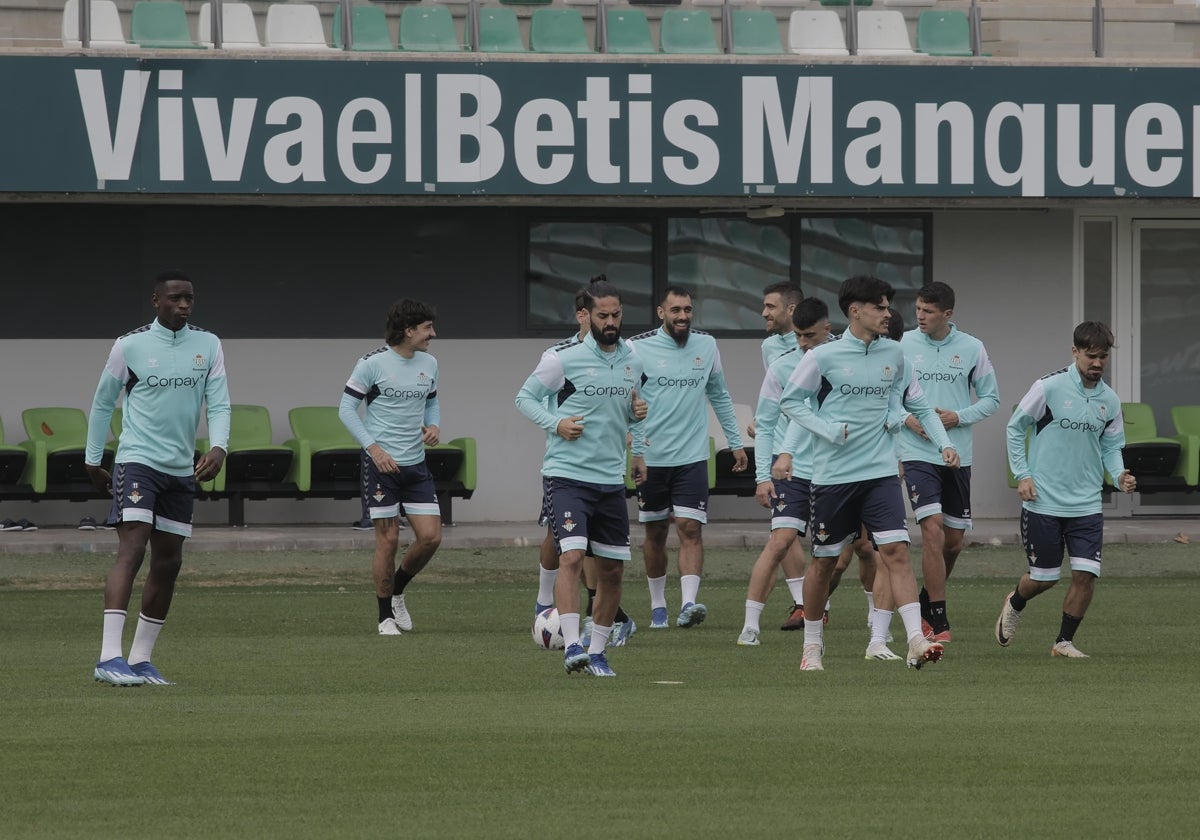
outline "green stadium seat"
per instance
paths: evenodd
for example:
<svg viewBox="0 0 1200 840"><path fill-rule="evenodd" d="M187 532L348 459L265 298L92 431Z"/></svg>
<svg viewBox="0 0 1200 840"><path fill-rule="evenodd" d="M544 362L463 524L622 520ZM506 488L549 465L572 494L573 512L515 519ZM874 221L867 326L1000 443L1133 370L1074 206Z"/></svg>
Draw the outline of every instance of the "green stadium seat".
<svg viewBox="0 0 1200 840"><path fill-rule="evenodd" d="M1137 477L1138 491L1142 493L1181 491L1188 489L1183 474L1182 445L1178 440L1159 436L1152 406L1146 403L1122 402L1126 443L1123 453L1125 467Z"/></svg>
<svg viewBox="0 0 1200 840"><path fill-rule="evenodd" d="M314 492L335 497L353 498L361 493L361 446L340 420L337 407L329 406L296 407L289 411L289 422L293 437L282 444L293 451L292 465L284 481L295 484L301 493Z"/></svg>
<svg viewBox="0 0 1200 840"><path fill-rule="evenodd" d="M516 16L512 9L505 7L483 8L479 10L479 40L478 51L483 52L519 53L527 52Z"/></svg>
<svg viewBox="0 0 1200 840"><path fill-rule="evenodd" d="M474 438L462 437L434 446L427 446L425 450L427 466L435 482L443 524L453 524L452 499L456 497L468 499L472 497L477 485L477 444Z"/></svg>
<svg viewBox="0 0 1200 840"><path fill-rule="evenodd" d="M366 5L353 7L353 42L352 51L377 51L382 52L395 51L399 48L392 41L385 12L382 7ZM332 33L333 45L338 48L343 48L344 44L342 33L342 16L340 7L334 11Z"/></svg>
<svg viewBox="0 0 1200 840"><path fill-rule="evenodd" d="M3 425L0 420L0 485L13 485L18 484L30 454L22 447L5 443Z"/></svg>
<svg viewBox="0 0 1200 840"><path fill-rule="evenodd" d="M1182 405L1171 408L1171 417L1176 433L1174 439L1181 444L1181 457L1180 470L1186 484L1191 488L1200 489L1200 405Z"/></svg>
<svg viewBox="0 0 1200 840"><path fill-rule="evenodd" d="M205 49L204 45L192 41L184 6L171 0L138 0L133 6L131 18L131 41L144 48L192 49Z"/></svg>
<svg viewBox="0 0 1200 840"><path fill-rule="evenodd" d="M531 5L550 5L554 0L500 0L502 5L530 6Z"/></svg>
<svg viewBox="0 0 1200 840"><path fill-rule="evenodd" d="M782 54L783 50L778 21L773 12L766 10L739 10L731 11L733 53L738 54Z"/></svg>
<svg viewBox="0 0 1200 840"><path fill-rule="evenodd" d="M717 42L712 19L707 13L693 10L672 9L664 12L660 24L660 45L662 53L679 54L721 54L722 51Z"/></svg>
<svg viewBox="0 0 1200 840"><path fill-rule="evenodd" d="M27 462L19 483L30 485L34 493L84 497L96 494L84 466L87 437L87 417L81 409L62 407L39 407L27 409L22 412L23 425L28 439L18 445L27 452Z"/></svg>
<svg viewBox="0 0 1200 840"><path fill-rule="evenodd" d="M225 461L213 484L213 490L218 493L239 492L250 493L257 490L268 489L283 482L291 466L292 449L272 444L271 422L268 410L262 406L236 404L231 406L229 442Z"/></svg>
<svg viewBox="0 0 1200 840"><path fill-rule="evenodd" d="M958 10L935 10L931 9L920 12L916 33L916 51L930 55L939 56L972 56L969 21L965 12Z"/></svg>
<svg viewBox="0 0 1200 840"><path fill-rule="evenodd" d="M581 13L577 9L557 8L536 9L532 15L530 31L530 49L534 52L567 54L588 53L595 52L588 41L586 29Z"/></svg>
<svg viewBox="0 0 1200 840"><path fill-rule="evenodd" d="M463 50L463 44L457 33L451 11L445 6L421 6L408 6L402 11L400 25L400 49L407 51L432 52L454 52Z"/></svg>

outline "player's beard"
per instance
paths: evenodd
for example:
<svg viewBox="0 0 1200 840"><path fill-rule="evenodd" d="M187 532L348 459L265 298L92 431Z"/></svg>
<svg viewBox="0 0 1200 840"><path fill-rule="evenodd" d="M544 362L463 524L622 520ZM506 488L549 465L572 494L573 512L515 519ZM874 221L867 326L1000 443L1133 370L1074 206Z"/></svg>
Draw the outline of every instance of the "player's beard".
<svg viewBox="0 0 1200 840"><path fill-rule="evenodd" d="M614 346L618 343L620 336L620 327L597 328L594 324L591 327L591 333L597 344L603 347L610 347Z"/></svg>
<svg viewBox="0 0 1200 840"><path fill-rule="evenodd" d="M680 348L687 344L690 334L690 321L680 328L670 324L666 324L666 330Z"/></svg>

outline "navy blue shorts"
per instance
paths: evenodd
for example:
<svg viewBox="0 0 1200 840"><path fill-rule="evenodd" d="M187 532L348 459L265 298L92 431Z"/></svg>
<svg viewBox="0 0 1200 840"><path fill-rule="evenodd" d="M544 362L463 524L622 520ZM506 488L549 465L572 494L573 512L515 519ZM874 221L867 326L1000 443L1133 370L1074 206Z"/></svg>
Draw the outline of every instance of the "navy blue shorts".
<svg viewBox="0 0 1200 840"><path fill-rule="evenodd" d="M637 490L640 523L667 520L672 508L677 518L691 519L707 524L707 505L709 493L708 460L680 466L648 466L646 480Z"/></svg>
<svg viewBox="0 0 1200 840"><path fill-rule="evenodd" d="M542 492L540 505L537 522L540 527L545 527L550 524L550 520L548 490L548 481L550 480L543 476L542 479Z"/></svg>
<svg viewBox="0 0 1200 840"><path fill-rule="evenodd" d="M159 530L185 537L191 537L195 492L194 476L173 476L138 463L115 464L112 477L113 499L107 524L116 524L120 522L144 522Z"/></svg>
<svg viewBox="0 0 1200 840"><path fill-rule="evenodd" d="M624 484L604 485L582 482L562 477L548 477L546 481L551 530L560 554L574 550L583 550L597 557L626 561L630 559L629 523Z"/></svg>
<svg viewBox="0 0 1200 840"><path fill-rule="evenodd" d="M811 489L812 505L809 531L812 538L812 553L814 557L837 557L843 548L857 539L864 527L875 545L910 541L907 529L907 520L901 484L895 476L889 476L872 480L833 485L813 485Z"/></svg>
<svg viewBox="0 0 1200 840"><path fill-rule="evenodd" d="M416 464L399 467L399 473L380 473L368 452L362 451L362 497L370 519L386 519L399 517L401 504L407 517L425 515L440 516L440 508L437 498L434 480L424 460Z"/></svg>
<svg viewBox="0 0 1200 840"><path fill-rule="evenodd" d="M770 497L771 507L771 530L786 528L795 529L799 536L806 536L811 509L811 485L808 479L794 477L784 481L772 479L775 493Z"/></svg>
<svg viewBox="0 0 1200 840"><path fill-rule="evenodd" d="M1072 571L1085 571L1099 577L1101 572L1101 559L1103 539L1103 514L1094 514L1076 517L1061 517L1033 512L1022 508L1021 517L1021 538L1026 552L1030 578L1039 581L1059 581L1061 570L1065 549Z"/></svg>
<svg viewBox="0 0 1200 840"><path fill-rule="evenodd" d="M970 467L955 469L922 461L904 461L903 465L905 485L915 518L919 522L926 518L941 513L944 527L960 530L968 530L971 526L970 501Z"/></svg>

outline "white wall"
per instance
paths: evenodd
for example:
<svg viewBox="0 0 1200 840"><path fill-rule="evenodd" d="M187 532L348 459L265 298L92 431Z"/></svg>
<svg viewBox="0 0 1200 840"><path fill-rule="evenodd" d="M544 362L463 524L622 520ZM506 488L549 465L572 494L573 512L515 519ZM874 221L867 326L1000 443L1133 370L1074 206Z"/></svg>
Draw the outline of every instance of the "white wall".
<svg viewBox="0 0 1200 840"><path fill-rule="evenodd" d="M975 517L1013 517L1018 505L1006 484L1003 426L1011 407L1036 377L1068 364L1072 326L1072 211L954 211L933 214L934 277L954 286L958 296L956 323L985 342L997 369L1001 392L1001 411L977 427L973 488ZM472 340L443 333L430 348L441 364L442 439L473 435L479 443L479 478L475 499L456 501L455 516L459 521L507 521L533 519L539 499L539 471L544 444L543 433L514 409L514 396L550 340ZM355 359L376 345L356 340L236 340L224 342L233 401L265 405L272 414L277 442L290 436L286 410L297 405L336 404ZM19 417L22 408L38 405L75 406L87 410L111 340L0 341L0 414L9 443L25 438ZM248 522L351 522L359 517L357 501L276 501L247 503ZM722 340L721 350L734 402L755 403L762 376L759 340ZM102 516L107 507L100 501L83 503L3 503L3 517L25 516L43 525L74 524L82 515ZM712 518L757 518L763 514L753 501L718 497L711 504ZM197 523L225 522L225 502L199 503ZM138 325L136 312L128 323L112 324L113 337ZM197 311L197 323L204 325L203 311Z"/></svg>

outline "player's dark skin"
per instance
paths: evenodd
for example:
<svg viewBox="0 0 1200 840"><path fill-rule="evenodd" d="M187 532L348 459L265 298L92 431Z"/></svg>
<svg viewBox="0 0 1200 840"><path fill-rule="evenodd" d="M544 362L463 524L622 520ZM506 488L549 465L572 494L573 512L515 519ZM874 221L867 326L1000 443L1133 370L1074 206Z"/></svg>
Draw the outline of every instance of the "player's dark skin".
<svg viewBox="0 0 1200 840"><path fill-rule="evenodd" d="M120 522L116 527L119 542L116 561L107 578L104 599L106 610L127 610L131 596L133 583L144 561L147 543L151 550L151 565L143 590L141 613L150 618L164 620L169 609L182 560L183 536L154 529L150 523L134 522ZM189 281L172 279L158 285L150 301L160 324L173 332L185 328L194 302L193 284ZM195 479L200 482L215 477L224 463L226 452L219 447L213 447L196 462ZM112 497L112 475L100 466L88 465L86 469L94 487Z"/></svg>

